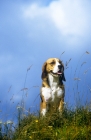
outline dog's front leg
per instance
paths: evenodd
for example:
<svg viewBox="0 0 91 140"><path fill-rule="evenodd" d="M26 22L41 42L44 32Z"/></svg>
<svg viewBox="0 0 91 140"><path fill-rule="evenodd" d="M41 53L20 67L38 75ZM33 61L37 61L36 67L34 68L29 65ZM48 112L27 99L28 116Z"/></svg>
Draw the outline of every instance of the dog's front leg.
<svg viewBox="0 0 91 140"><path fill-rule="evenodd" d="M41 96L41 101L40 108L40 112L42 116L46 116L45 115L47 111L46 100L45 102L44 96Z"/></svg>
<svg viewBox="0 0 91 140"><path fill-rule="evenodd" d="M62 114L64 107L64 96L65 92L64 94L64 89L59 87L57 89L57 97L58 97L60 101L59 100L58 110L60 114Z"/></svg>
<svg viewBox="0 0 91 140"><path fill-rule="evenodd" d="M41 96L40 94L41 98L40 110L40 114L43 116L45 116L45 115L47 111L47 103L51 98L51 89L46 87L42 87L41 90Z"/></svg>
<svg viewBox="0 0 91 140"><path fill-rule="evenodd" d="M62 115L64 108L64 100L63 96L60 100L59 107L58 109L60 114Z"/></svg>

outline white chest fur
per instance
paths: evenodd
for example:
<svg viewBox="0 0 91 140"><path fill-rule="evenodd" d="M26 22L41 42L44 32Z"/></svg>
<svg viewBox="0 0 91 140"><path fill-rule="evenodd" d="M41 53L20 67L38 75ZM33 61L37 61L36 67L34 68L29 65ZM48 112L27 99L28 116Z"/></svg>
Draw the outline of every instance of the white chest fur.
<svg viewBox="0 0 91 140"><path fill-rule="evenodd" d="M59 77L58 76L56 77L55 75L55 78L52 74L48 74L48 79L50 88L53 90L53 89L58 87L59 81Z"/></svg>
<svg viewBox="0 0 91 140"><path fill-rule="evenodd" d="M48 74L48 79L50 88L44 87L41 88L41 93L43 96L45 100L45 102L59 102L60 98L62 97L64 93L63 89L59 87L59 77L54 76L56 77L52 76L54 75Z"/></svg>
<svg viewBox="0 0 91 140"><path fill-rule="evenodd" d="M51 101L57 101L61 98L63 94L63 90L59 87L59 77L57 76L54 77L52 74L48 74L48 78L51 91Z"/></svg>

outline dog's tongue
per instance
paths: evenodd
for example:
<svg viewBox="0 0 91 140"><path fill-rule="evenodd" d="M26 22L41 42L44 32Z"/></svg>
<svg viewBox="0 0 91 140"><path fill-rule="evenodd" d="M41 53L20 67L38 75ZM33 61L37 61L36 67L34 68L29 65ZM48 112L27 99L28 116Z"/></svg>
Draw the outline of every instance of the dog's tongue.
<svg viewBox="0 0 91 140"><path fill-rule="evenodd" d="M58 70L57 74L60 75L63 73L59 71Z"/></svg>
<svg viewBox="0 0 91 140"><path fill-rule="evenodd" d="M57 72L59 73L56 74L61 75L62 73Z"/></svg>

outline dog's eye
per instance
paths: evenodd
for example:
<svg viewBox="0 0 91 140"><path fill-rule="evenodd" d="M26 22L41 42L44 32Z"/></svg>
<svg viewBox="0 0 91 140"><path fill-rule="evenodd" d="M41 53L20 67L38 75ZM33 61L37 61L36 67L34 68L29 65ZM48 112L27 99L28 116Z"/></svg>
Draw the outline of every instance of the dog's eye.
<svg viewBox="0 0 91 140"><path fill-rule="evenodd" d="M49 63L52 65L55 64L54 60L53 62Z"/></svg>

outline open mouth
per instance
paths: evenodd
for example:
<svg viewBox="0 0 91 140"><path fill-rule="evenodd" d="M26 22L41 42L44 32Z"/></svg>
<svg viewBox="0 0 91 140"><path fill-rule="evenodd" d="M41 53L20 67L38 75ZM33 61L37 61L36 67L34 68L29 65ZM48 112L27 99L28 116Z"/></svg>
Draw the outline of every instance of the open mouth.
<svg viewBox="0 0 91 140"><path fill-rule="evenodd" d="M63 74L62 73L60 69L57 73L59 75Z"/></svg>
<svg viewBox="0 0 91 140"><path fill-rule="evenodd" d="M52 72L52 74L57 75L61 75L62 73L60 70L56 73Z"/></svg>

